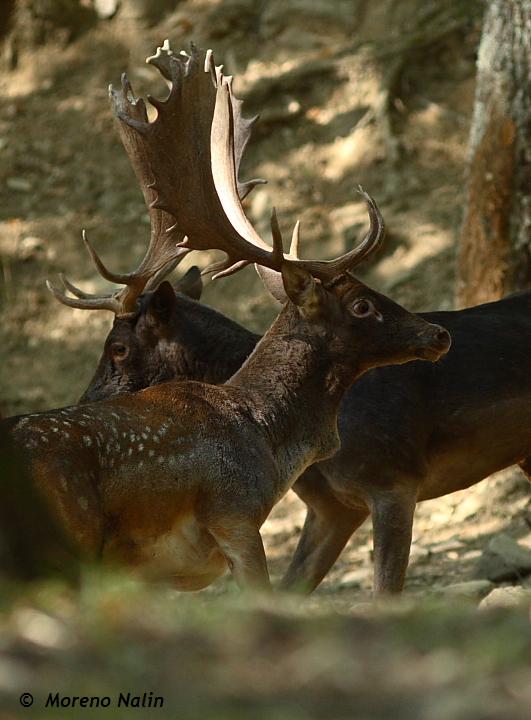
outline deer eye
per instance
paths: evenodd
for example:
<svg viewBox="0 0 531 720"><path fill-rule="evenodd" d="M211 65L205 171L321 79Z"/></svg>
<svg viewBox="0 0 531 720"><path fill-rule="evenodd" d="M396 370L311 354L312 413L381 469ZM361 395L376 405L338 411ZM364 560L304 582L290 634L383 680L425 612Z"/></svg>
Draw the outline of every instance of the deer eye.
<svg viewBox="0 0 531 720"><path fill-rule="evenodd" d="M118 361L122 361L126 359L129 354L129 347L121 343L114 343L111 347L112 358Z"/></svg>
<svg viewBox="0 0 531 720"><path fill-rule="evenodd" d="M373 304L369 300L363 299L358 299L352 306L352 311L355 316L360 317L365 317L372 314L375 314L375 309Z"/></svg>

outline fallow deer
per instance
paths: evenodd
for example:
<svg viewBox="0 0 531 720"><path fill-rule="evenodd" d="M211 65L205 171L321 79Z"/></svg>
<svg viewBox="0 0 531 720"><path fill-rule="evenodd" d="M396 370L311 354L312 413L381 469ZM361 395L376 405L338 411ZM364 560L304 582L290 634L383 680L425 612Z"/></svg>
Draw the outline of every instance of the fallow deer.
<svg viewBox="0 0 531 720"><path fill-rule="evenodd" d="M271 217L272 247L257 234L243 214L235 172L238 151L233 130L239 106L232 96L231 83L213 63L212 55L193 48L190 55L163 56L172 84L166 101L151 99L159 115L150 123L143 104L134 102L134 116L124 111L123 120L137 133L135 141L148 158L155 198L151 204L174 219L163 235L169 241L143 265L144 273L173 264L183 249L221 249L228 258L214 269L226 275L254 262L281 273L288 303L240 370L222 387L198 382L163 383L129 396L3 421L2 427L21 454L27 476L45 499L69 539L91 557L101 555L140 567L150 577L171 577L179 589L203 588L230 568L238 584L266 588L270 584L259 530L271 509L308 465L331 455L338 449L337 412L344 393L354 380L372 367L420 358L436 361L447 352L451 341L445 329L420 319L358 281L350 272L379 246L383 238L383 221L375 202L365 193L371 227L360 245L333 262L303 261L285 256L276 216ZM125 80L119 96L124 105L132 106ZM179 241L172 252L169 240L174 233Z"/></svg>
<svg viewBox="0 0 531 720"><path fill-rule="evenodd" d="M421 313L422 319L441 324L450 331L454 341L448 355L436 365L416 361L403 366L374 369L359 379L346 393L339 412L340 449L335 456L307 469L292 488L308 506L306 522L293 560L282 584L285 589L314 589L324 577L356 529L371 515L374 529L374 585L376 592L396 592L402 589L409 557L415 502L461 490L516 462L531 479L531 452L531 418L527 409L531 388L526 359L531 343L531 291L498 301L460 311ZM116 321L106 343L99 367L83 398L92 401L129 391L132 377L134 388L146 387L157 381L157 362L163 367L163 378L204 380L221 384L237 371L260 337L198 302L201 290L199 274L193 271L193 300L165 284L140 299L136 314L125 320ZM263 279L281 302L284 295L276 277L270 273ZM112 348L117 339L126 348L126 358L113 357ZM115 105L115 113L125 110L122 104ZM157 54L171 52L168 46Z"/></svg>

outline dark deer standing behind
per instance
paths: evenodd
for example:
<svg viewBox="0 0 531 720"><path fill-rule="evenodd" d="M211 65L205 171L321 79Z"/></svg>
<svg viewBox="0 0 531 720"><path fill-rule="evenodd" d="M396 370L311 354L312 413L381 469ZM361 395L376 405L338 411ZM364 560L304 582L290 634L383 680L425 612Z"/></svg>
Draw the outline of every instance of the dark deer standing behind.
<svg viewBox="0 0 531 720"><path fill-rule="evenodd" d="M138 393L100 402L4 421L4 427L23 454L26 470L67 533L88 556L103 556L141 567L151 577L171 577L182 590L205 587L229 567L239 584L268 587L269 577L259 529L274 505L309 464L331 455L338 448L337 413L345 389L367 369L388 362L402 363L420 357L436 360L449 349L449 333L416 317L356 280L349 272L380 245L384 228L376 204L366 195L371 226L360 246L331 262L304 261L285 258L276 218L272 219L273 248L263 241L246 220L239 199L235 172L234 119L240 109L231 92L231 84L213 64L212 56L193 49L191 56L163 56L172 84L167 101L154 101L159 117L150 124L142 103L135 103L136 118L124 113L123 118L137 135L138 152L146 155L154 180L149 184L157 196L151 204L176 220L163 235L170 239L174 231L187 234L180 247L224 250L229 258L216 268L224 275L252 262L280 271L289 301L244 365L223 387L194 382L160 384ZM164 247L162 261L154 250L150 262L163 270L178 257ZM125 82L120 99L131 105Z"/></svg>
<svg viewBox="0 0 531 720"><path fill-rule="evenodd" d="M531 340L531 291L462 311L421 313L425 320L441 324L452 333L453 343L448 355L436 365L416 361L403 366L374 369L359 379L346 393L339 414L340 449L334 457L309 467L292 487L309 509L297 550L282 585L286 588L314 589L326 574L353 533L371 513L374 529L374 584L376 591L399 591L403 585L409 554L415 503L465 488L516 462L531 476L531 420L528 399L531 395L531 377L527 361ZM137 313L126 319L117 318L106 341L99 367L82 399L89 402L157 383L158 363L164 368L164 378L205 380L223 384L245 360L260 337L185 295L200 299L200 275L192 270L176 294L165 281L158 290L142 297ZM127 349L121 358L112 353L115 342ZM278 285L269 274L266 280L278 297Z"/></svg>

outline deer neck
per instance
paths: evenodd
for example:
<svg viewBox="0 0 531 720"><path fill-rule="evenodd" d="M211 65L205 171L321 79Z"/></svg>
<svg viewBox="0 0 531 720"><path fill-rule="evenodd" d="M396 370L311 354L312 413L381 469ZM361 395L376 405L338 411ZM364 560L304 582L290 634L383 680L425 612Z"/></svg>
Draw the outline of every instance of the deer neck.
<svg viewBox="0 0 531 720"><path fill-rule="evenodd" d="M233 321L209 307L199 303L194 303L194 312L189 314L193 319L189 326L185 325L181 331L183 335L181 345L188 348L186 374L188 378L215 384L223 383L239 369L252 352L260 337ZM186 316L183 312L180 317ZM177 340L181 340L178 334Z"/></svg>
<svg viewBox="0 0 531 720"><path fill-rule="evenodd" d="M295 307L288 303L248 360L226 384L244 388L250 411L256 423L266 431L277 459L279 454L291 458L289 462L300 472L310 463L329 457L338 449L337 416L343 395L356 373L350 367L348 373L336 357L328 336L324 330L303 324Z"/></svg>

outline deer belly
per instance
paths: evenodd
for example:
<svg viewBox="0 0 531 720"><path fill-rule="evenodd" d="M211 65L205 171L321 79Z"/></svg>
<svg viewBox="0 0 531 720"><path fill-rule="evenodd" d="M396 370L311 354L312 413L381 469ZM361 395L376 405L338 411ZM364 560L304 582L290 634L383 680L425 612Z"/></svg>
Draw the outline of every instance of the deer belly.
<svg viewBox="0 0 531 720"><path fill-rule="evenodd" d="M178 520L168 532L147 538L135 538L135 554L134 565L142 576L151 580L167 580L180 590L199 590L209 585L227 571L227 562L212 536L198 524L192 515Z"/></svg>

